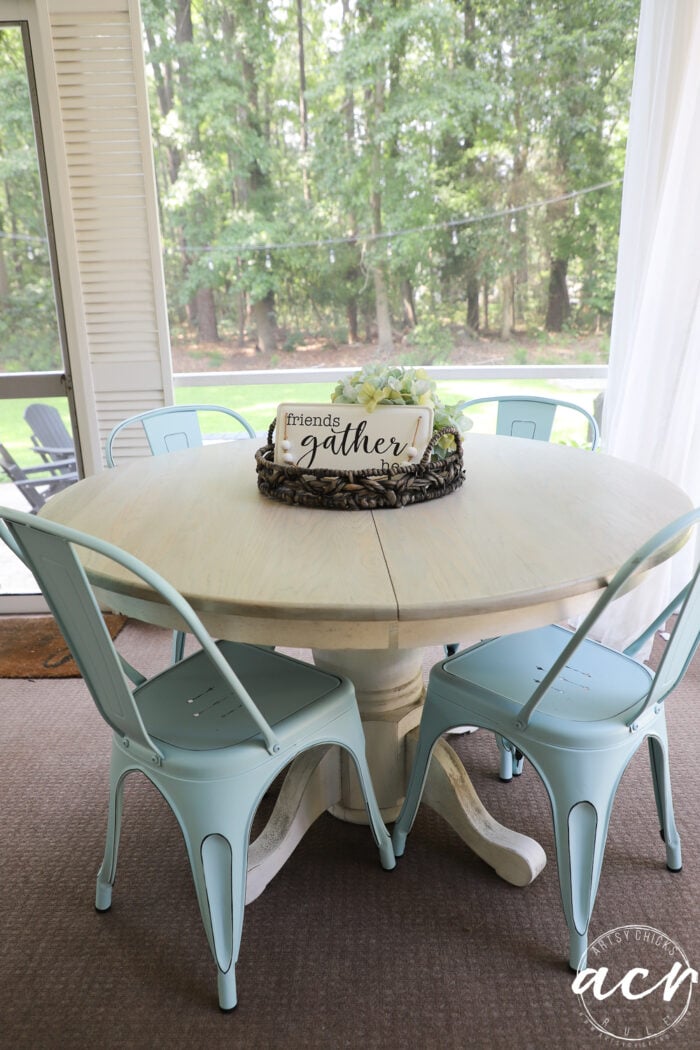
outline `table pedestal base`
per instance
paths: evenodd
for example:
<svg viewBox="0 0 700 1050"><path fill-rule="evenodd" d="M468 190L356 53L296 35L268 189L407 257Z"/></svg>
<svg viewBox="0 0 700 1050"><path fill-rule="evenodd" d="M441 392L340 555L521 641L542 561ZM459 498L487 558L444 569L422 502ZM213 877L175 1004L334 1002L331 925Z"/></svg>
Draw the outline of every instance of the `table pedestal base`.
<svg viewBox="0 0 700 1050"><path fill-rule="evenodd" d="M421 650L382 650L344 651L313 650L316 666L348 676L354 683L365 732L367 758L380 808L387 824L395 820L401 808L415 749L424 693ZM299 756L290 767L267 825L249 849L247 903L255 899L280 869L313 822L326 810L348 822L367 824L366 812L351 759L336 747L318 747ZM463 841L505 881L523 887L533 881L546 864L545 853L535 840L499 825L482 805L459 758L443 738L437 745L432 756L422 801L446 819Z"/></svg>
<svg viewBox="0 0 700 1050"><path fill-rule="evenodd" d="M367 759L376 796L385 821L388 825L397 818L404 799L408 768L405 740L410 731L419 725L424 694L421 650L332 651L314 649L314 664L321 669L345 675L353 682L365 734ZM352 759L341 751L341 803L330 808L334 816L352 823L368 824L367 814Z"/></svg>

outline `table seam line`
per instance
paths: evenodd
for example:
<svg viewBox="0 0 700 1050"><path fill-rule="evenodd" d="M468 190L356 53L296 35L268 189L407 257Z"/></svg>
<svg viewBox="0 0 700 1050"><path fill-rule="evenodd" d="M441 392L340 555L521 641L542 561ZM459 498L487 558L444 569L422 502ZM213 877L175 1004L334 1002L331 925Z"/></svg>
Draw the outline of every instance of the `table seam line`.
<svg viewBox="0 0 700 1050"><path fill-rule="evenodd" d="M395 616L397 623L400 619L398 598L394 584L393 578L389 566L377 524L374 511L371 511L373 525L387 573L391 587L395 605Z"/></svg>

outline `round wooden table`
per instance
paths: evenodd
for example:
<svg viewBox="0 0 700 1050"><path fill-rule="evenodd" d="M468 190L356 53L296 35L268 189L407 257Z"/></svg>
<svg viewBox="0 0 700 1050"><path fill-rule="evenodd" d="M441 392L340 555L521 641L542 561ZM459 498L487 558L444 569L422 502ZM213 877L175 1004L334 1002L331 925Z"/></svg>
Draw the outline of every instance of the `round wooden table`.
<svg viewBox="0 0 700 1050"><path fill-rule="evenodd" d="M98 536L132 552L162 574L191 602L214 637L313 650L316 664L342 672L354 681L365 730L368 760L380 805L388 823L398 816L423 701L423 647L458 641L468 645L483 638L564 620L586 610L615 570L652 533L692 507L688 495L658 475L603 454L518 438L468 434L463 442L466 480L462 488L443 499L395 510L344 512L296 508L266 500L257 490L254 455L260 441L241 440L142 459L86 479L53 497L41 515ZM326 809L345 820L365 822L364 809L352 771L334 748L301 756L290 768L268 827L250 849L247 900L256 897L294 848L312 821ZM515 885L527 885L545 865L545 854L536 842L498 824L480 804L461 762L443 739L434 752L424 798L499 875ZM128 574L91 556L84 562L107 608L171 629L180 626L173 613Z"/></svg>

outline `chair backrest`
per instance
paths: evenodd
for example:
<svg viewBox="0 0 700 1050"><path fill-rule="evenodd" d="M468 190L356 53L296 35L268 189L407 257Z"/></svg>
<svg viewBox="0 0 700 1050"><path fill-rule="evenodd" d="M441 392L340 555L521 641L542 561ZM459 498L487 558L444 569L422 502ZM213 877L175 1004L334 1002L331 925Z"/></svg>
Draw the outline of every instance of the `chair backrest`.
<svg viewBox="0 0 700 1050"><path fill-rule="evenodd" d="M647 700L646 707L659 703L673 690L685 673L687 667L695 652L700 641L700 565L689 585L672 632L656 672L652 689Z"/></svg>
<svg viewBox="0 0 700 1050"><path fill-rule="evenodd" d="M64 423L58 410L55 406L38 403L28 405L24 413L24 418L32 432L32 439L35 445L53 450L55 455L60 455L62 449L65 456L75 452L74 442Z"/></svg>
<svg viewBox="0 0 700 1050"><path fill-rule="evenodd" d="M115 465L113 449L117 436L128 427L141 425L152 454L157 455L164 454L185 448L202 446L204 440L199 419L199 413L207 412L216 413L234 420L245 430L250 438L256 436L253 427L236 411L223 406L201 405L167 406L131 416L114 426L106 441L106 463L111 467Z"/></svg>
<svg viewBox="0 0 700 1050"><path fill-rule="evenodd" d="M697 534L697 527L700 522L700 508L696 508L672 522L653 536L634 553L617 572L522 709L517 723L520 729L526 728L533 711L582 643L606 608L620 592L630 590L634 575L648 572L661 558L661 552L675 553L691 537ZM700 642L700 564L697 564L691 577L679 596L665 608L664 615L670 612L682 598L681 608L653 681L649 694L635 712L631 722L635 721L648 706L661 702L677 685ZM633 653L638 645L633 642L625 652ZM647 627L640 637L647 637L650 631ZM652 626L658 626L661 618L657 617Z"/></svg>
<svg viewBox="0 0 700 1050"><path fill-rule="evenodd" d="M581 406L572 402L544 397L520 395L509 395L500 397L484 397L462 402L457 406L468 414L469 409L478 405L496 404L497 408L496 434L546 441L550 441L555 415L558 409L573 411L584 417L588 425L587 438L593 451L597 447L599 439L599 428L594 416Z"/></svg>
<svg viewBox="0 0 700 1050"><path fill-rule="evenodd" d="M271 753L279 750L279 744L273 731L189 604L170 584L143 563L119 548L91 536L16 510L0 507L0 518L26 564L32 571L61 630L101 715L113 729L144 749L156 763L162 761L162 752L147 732L125 676L124 668L105 624L88 578L76 554L76 548L84 548L124 567L161 596L177 613L232 692L246 709L261 732L266 749ZM5 531L0 529L0 536L6 539Z"/></svg>

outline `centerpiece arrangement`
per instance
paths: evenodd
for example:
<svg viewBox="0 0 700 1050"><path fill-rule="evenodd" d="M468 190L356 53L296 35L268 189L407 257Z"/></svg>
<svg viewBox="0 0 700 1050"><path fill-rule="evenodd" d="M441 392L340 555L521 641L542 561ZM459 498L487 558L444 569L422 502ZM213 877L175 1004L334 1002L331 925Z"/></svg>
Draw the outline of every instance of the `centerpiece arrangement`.
<svg viewBox="0 0 700 1050"><path fill-rule="evenodd" d="M370 414L380 405L411 406L428 407L433 409L433 434L440 433L432 449L431 459L444 459L456 451L458 438L454 432L462 433L471 428L473 422L466 417L458 407L445 405L438 396L436 384L423 369L398 366L387 368L374 363L338 382L330 398L333 403L362 405Z"/></svg>
<svg viewBox="0 0 700 1050"><path fill-rule="evenodd" d="M456 406L445 405L438 396L435 383L422 368L389 367L373 364L339 381L330 397L334 410L320 405L279 405L277 417L268 430L268 443L255 454L259 489L266 497L301 506L351 510L399 507L448 495L464 481L461 434L472 425ZM374 453L381 466L358 467L359 449ZM406 421L414 434L423 438L422 442L397 437ZM311 467L318 451L327 458L323 466ZM342 468L344 455L353 469ZM386 410L391 406L401 409L401 414Z"/></svg>

